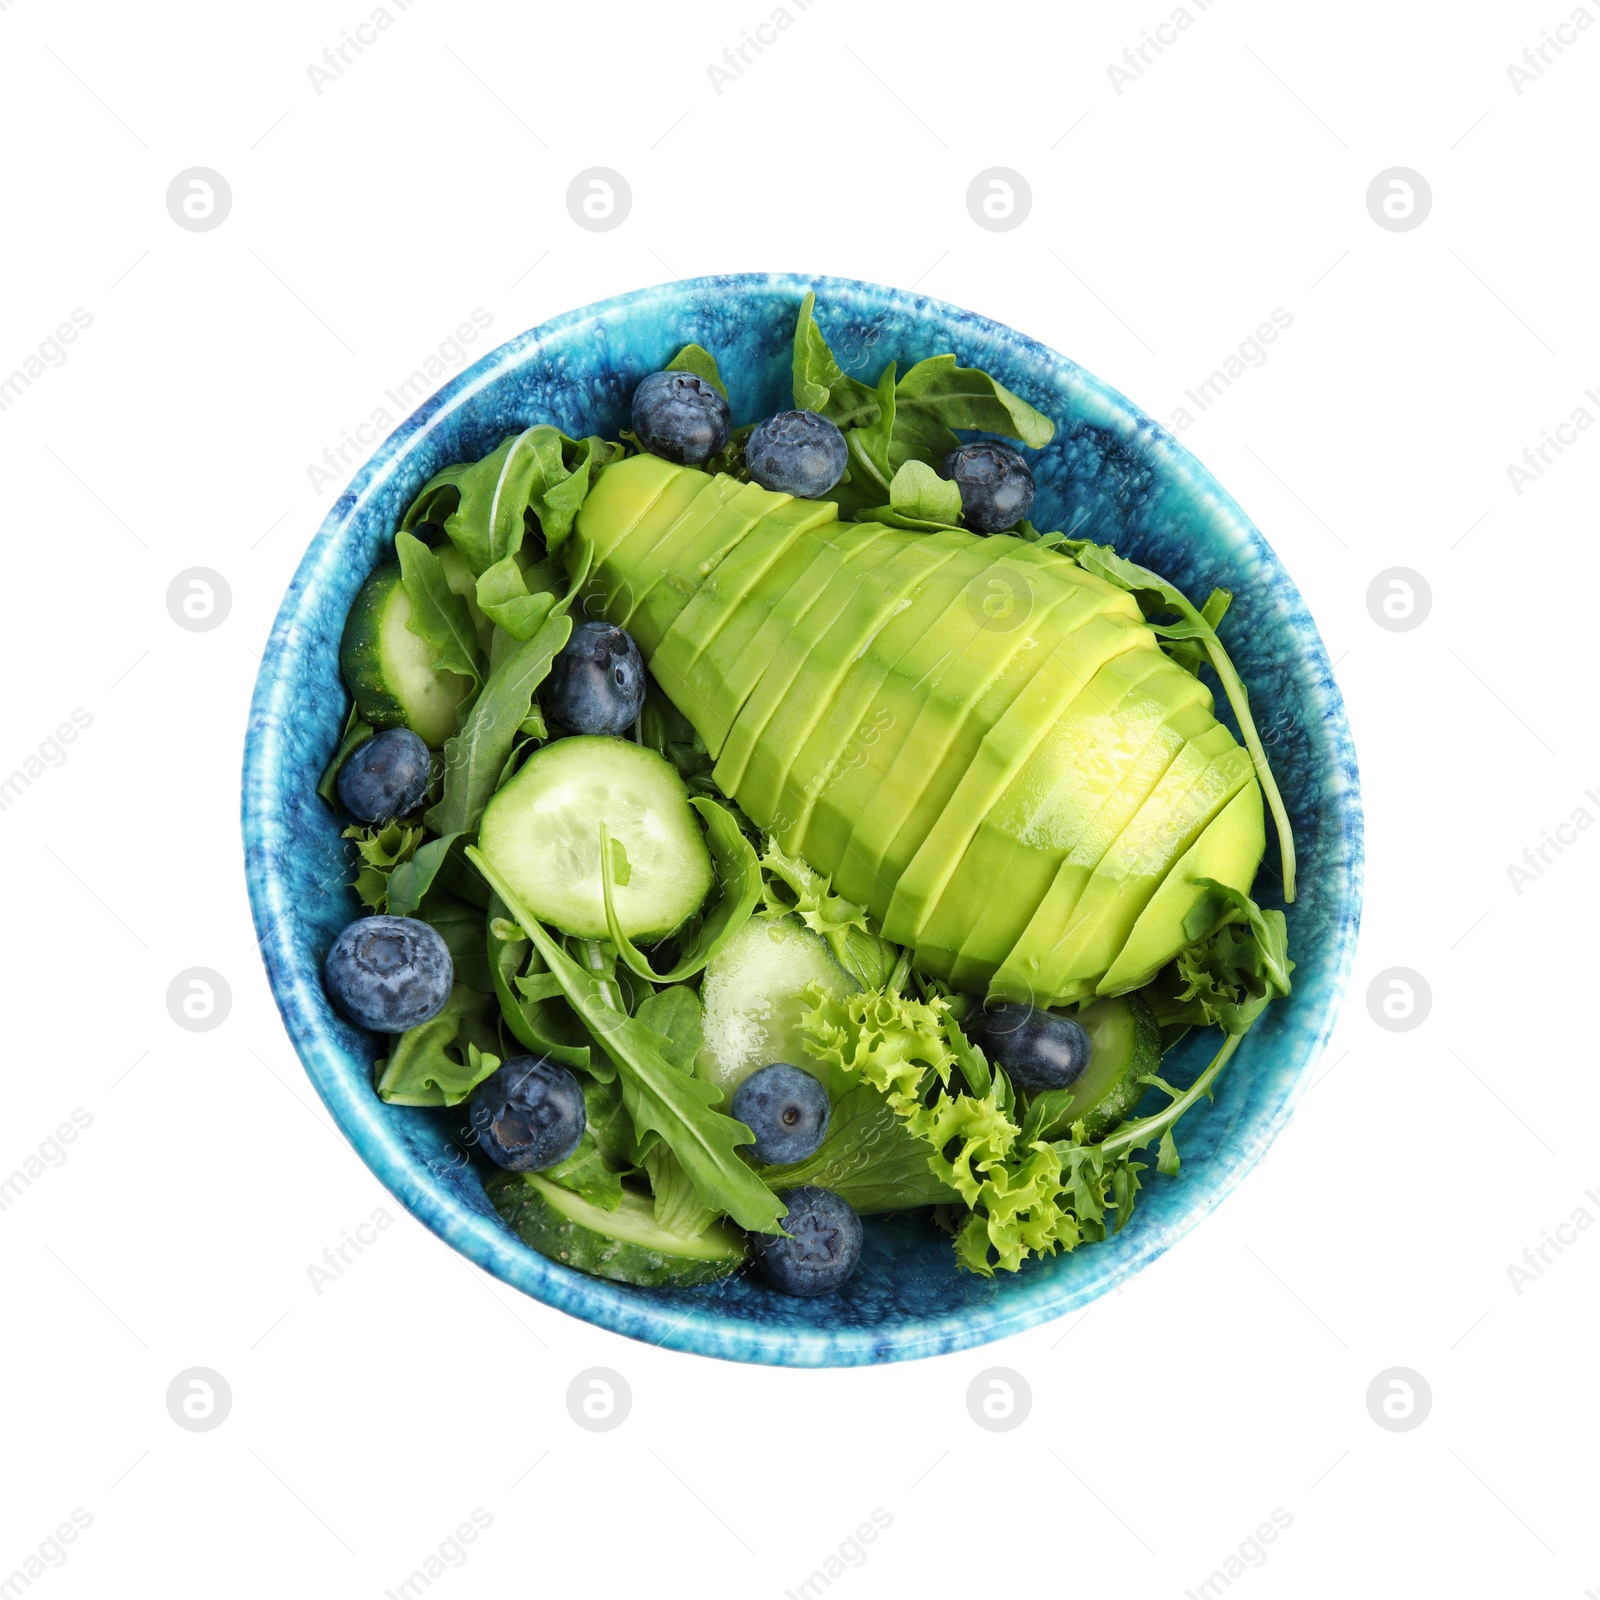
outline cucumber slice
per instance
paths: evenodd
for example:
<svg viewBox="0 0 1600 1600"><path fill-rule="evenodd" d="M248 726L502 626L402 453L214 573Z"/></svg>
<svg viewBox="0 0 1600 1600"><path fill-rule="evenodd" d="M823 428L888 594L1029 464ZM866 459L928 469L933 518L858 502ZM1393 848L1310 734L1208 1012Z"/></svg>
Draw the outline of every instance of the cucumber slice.
<svg viewBox="0 0 1600 1600"><path fill-rule="evenodd" d="M485 1183L486 1193L504 1220L525 1244L562 1264L621 1283L645 1287L692 1287L718 1281L739 1269L746 1259L745 1241L735 1229L718 1220L694 1237L672 1234L655 1223L651 1199L626 1188L617 1209L608 1212L534 1173L498 1172Z"/></svg>
<svg viewBox="0 0 1600 1600"><path fill-rule="evenodd" d="M633 939L659 938L674 930L698 909L714 885L709 848L678 772L655 751L630 741L599 736L573 736L550 743L530 756L516 776L492 797L481 819L479 848L537 917L566 933L588 938L607 938L600 861L600 823L607 824L613 841L616 913L623 931Z"/></svg>
<svg viewBox="0 0 1600 1600"><path fill-rule="evenodd" d="M1083 1120L1089 1140L1098 1141L1128 1116L1146 1089L1139 1078L1159 1071L1161 1059L1160 1030L1151 1007L1136 994L1098 1000L1075 1015L1089 1034L1092 1048L1089 1067L1073 1087L1070 1103L1038 1132L1041 1139L1064 1138L1073 1124Z"/></svg>
<svg viewBox="0 0 1600 1600"><path fill-rule="evenodd" d="M475 687L471 678L432 668L429 644L406 626L412 611L397 561L379 566L364 583L348 615L340 644L340 666L362 718L377 730L407 726L431 748L439 748L457 731L458 709Z"/></svg>

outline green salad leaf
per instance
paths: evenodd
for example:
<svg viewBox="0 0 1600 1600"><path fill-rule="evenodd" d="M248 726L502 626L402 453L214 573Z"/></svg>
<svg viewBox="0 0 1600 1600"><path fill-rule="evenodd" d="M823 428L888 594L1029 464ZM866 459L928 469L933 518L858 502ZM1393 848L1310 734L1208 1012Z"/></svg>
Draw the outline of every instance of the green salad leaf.
<svg viewBox="0 0 1600 1600"><path fill-rule="evenodd" d="M467 855L536 946L573 1007L617 1069L625 1104L637 1130L656 1132L671 1149L705 1204L751 1231L778 1232L783 1207L738 1154L754 1138L747 1127L711 1107L722 1096L716 1087L681 1070L662 1052L672 1042L616 1005L612 988L602 976L577 965L543 927L479 851L469 845Z"/></svg>
<svg viewBox="0 0 1600 1600"><path fill-rule="evenodd" d="M608 932L619 958L630 971L657 984L677 984L699 973L750 918L765 888L755 852L729 811L710 798L692 795L689 802L706 823L708 844L719 891L714 906L701 920L683 947L678 960L667 972L658 973L621 927L615 907L614 887L620 882L618 854L623 850L604 821L600 822L602 891Z"/></svg>
<svg viewBox="0 0 1600 1600"><path fill-rule="evenodd" d="M475 685L483 682L478 637L466 599L450 588L439 554L413 535L402 530L396 537L395 544L410 609L406 627L429 646L434 669L451 671L471 679Z"/></svg>
<svg viewBox="0 0 1600 1600"><path fill-rule="evenodd" d="M1277 829L1281 853L1284 899L1291 904L1295 897L1295 850L1289 817L1250 712L1248 693L1212 624L1177 587L1155 573L1118 555L1112 547L1097 545L1086 539L1063 539L1058 547L1071 555L1081 568L1132 594L1150 611L1177 613L1182 622L1156 630L1169 639L1198 640L1223 686L1238 723ZM1207 604L1212 605L1220 591L1214 591Z"/></svg>
<svg viewBox="0 0 1600 1600"><path fill-rule="evenodd" d="M462 835L458 833L448 833L416 848L410 857L399 862L389 874L387 888L387 911L396 916L412 916L417 912L443 866L452 846Z"/></svg>
<svg viewBox="0 0 1600 1600"><path fill-rule="evenodd" d="M607 1057L594 1055L586 1034L566 1003L563 990L519 926L507 917L504 905L495 897L488 912L487 960L504 1024L520 1044L535 1054L547 1055L573 1069L601 1078L615 1078Z"/></svg>
<svg viewBox="0 0 1600 1600"><path fill-rule="evenodd" d="M1052 440L1056 428L1051 420L980 369L959 367L953 353L923 359L907 371L897 385L892 459L896 466L914 458L936 466L961 442L953 430L976 430L1012 438L1031 448L1041 448Z"/></svg>
<svg viewBox="0 0 1600 1600"><path fill-rule="evenodd" d="M337 804L337 779L348 756L360 745L373 736L374 729L361 718L357 708L352 704L339 742L317 785L316 793L331 805Z"/></svg>
<svg viewBox="0 0 1600 1600"><path fill-rule="evenodd" d="M809 290L804 298L796 322L793 353L793 390L795 407L815 411L846 431L877 420L878 402L874 388L844 374L814 319L815 294Z"/></svg>
<svg viewBox="0 0 1600 1600"><path fill-rule="evenodd" d="M398 1036L388 1057L375 1062L376 1092L387 1103L412 1106L445 1106L459 1104L500 1065L500 1044L493 998L457 983L442 1011L434 1018Z"/></svg>
<svg viewBox="0 0 1600 1600"><path fill-rule="evenodd" d="M919 532L929 532L957 528L961 525L962 507L959 487L953 481L940 477L933 467L918 459L910 459L899 467L890 483L890 505L867 509L859 513L859 518Z"/></svg>
<svg viewBox="0 0 1600 1600"><path fill-rule="evenodd" d="M698 344L692 343L682 348L667 364L666 370L690 372L712 386L725 401L728 397L715 357Z"/></svg>
<svg viewBox="0 0 1600 1600"><path fill-rule="evenodd" d="M899 948L870 930L866 908L833 892L830 877L815 870L801 858L787 854L771 836L765 836L760 864L766 879L763 895L763 910L774 915L796 914L807 927L824 938L838 963L865 988L874 989L888 984L900 954Z"/></svg>
<svg viewBox="0 0 1600 1600"><path fill-rule="evenodd" d="M1260 909L1247 893L1204 877L1193 880L1209 891L1186 920L1185 932L1192 941L1145 991L1170 1047L1171 1039L1164 1030L1196 1026L1220 1026L1230 1035L1243 1035L1273 1000L1291 993L1290 977L1294 964L1287 955L1287 927L1283 912Z"/></svg>
<svg viewBox="0 0 1600 1600"><path fill-rule="evenodd" d="M392 820L380 825L354 825L344 830L342 837L354 841L360 865L352 885L365 906L374 912L383 913L389 911L391 877L395 870L411 861L423 837L423 828Z"/></svg>
<svg viewBox="0 0 1600 1600"><path fill-rule="evenodd" d="M440 801L425 814L426 825L440 835L473 831L499 783L522 723L530 714L534 694L547 676L554 658L568 639L572 625L569 615L549 615L543 625L494 670L457 734L446 742L444 754L444 786Z"/></svg>

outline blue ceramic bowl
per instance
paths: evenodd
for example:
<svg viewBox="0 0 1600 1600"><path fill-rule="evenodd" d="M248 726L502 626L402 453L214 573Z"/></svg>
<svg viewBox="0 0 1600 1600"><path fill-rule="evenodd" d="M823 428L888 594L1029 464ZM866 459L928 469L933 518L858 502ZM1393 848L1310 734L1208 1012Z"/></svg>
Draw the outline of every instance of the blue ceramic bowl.
<svg viewBox="0 0 1600 1600"><path fill-rule="evenodd" d="M919 295L848 280L755 274L697 279L640 291L565 315L503 344L436 394L386 440L332 509L299 568L278 614L256 686L245 751L243 822L251 903L271 984L292 1041L332 1115L370 1168L416 1217L480 1266L535 1298L596 1324L662 1346L733 1359L796 1366L853 1365L934 1355L995 1340L1086 1304L1150 1262L1207 1214L1254 1165L1289 1115L1329 1034L1352 963L1361 901L1362 829L1354 751L1324 645L1294 585L1243 511L1185 449L1120 395L1060 355L995 322ZM989 372L1056 420L1056 439L1036 457L1035 525L1093 535L1201 596L1218 584L1236 595L1221 632L1245 681L1292 819L1299 852L1299 896L1288 912L1295 994L1270 1010L1227 1069L1214 1103L1191 1111L1180 1128L1181 1177L1149 1177L1131 1222L1113 1239L988 1279L956 1272L949 1241L918 1219L869 1220L864 1265L844 1292L811 1301L781 1296L746 1275L692 1292L635 1289L579 1274L526 1248L502 1224L448 1133L459 1115L383 1106L372 1091L370 1063L383 1046L332 1011L320 981L321 960L336 934L358 911L334 815L313 792L347 715L336 652L347 608L420 486L445 464L476 458L535 421L612 437L627 423L632 387L691 340L717 354L736 421L756 420L791 403L790 352L796 308L808 286L817 289L820 322L846 369L870 382L889 358L902 364L948 351ZM1191 1037L1172 1076L1197 1070L1214 1040ZM1257 894L1272 904L1276 857L1271 846Z"/></svg>

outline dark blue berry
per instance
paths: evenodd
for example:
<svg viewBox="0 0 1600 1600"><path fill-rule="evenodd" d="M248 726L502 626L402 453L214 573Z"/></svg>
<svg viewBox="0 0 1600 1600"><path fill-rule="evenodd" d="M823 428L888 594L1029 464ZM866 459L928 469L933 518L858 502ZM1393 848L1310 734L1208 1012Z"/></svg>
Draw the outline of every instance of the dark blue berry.
<svg viewBox="0 0 1600 1600"><path fill-rule="evenodd" d="M545 1170L573 1153L586 1129L586 1107L581 1087L571 1070L549 1058L521 1055L509 1059L472 1091L469 1116L480 1148L498 1167L517 1172Z"/></svg>
<svg viewBox="0 0 1600 1600"><path fill-rule="evenodd" d="M773 1287L791 1295L810 1297L838 1290L852 1276L860 1257L864 1231L858 1214L840 1195L823 1187L806 1185L779 1193L778 1197L789 1209L781 1224L787 1235L754 1234L749 1237L758 1268Z"/></svg>
<svg viewBox="0 0 1600 1600"><path fill-rule="evenodd" d="M700 465L726 445L731 427L731 414L726 400L708 383L690 372L661 370L648 376L635 388L632 404L632 427L642 446L653 454L682 465Z"/></svg>
<svg viewBox="0 0 1600 1600"><path fill-rule="evenodd" d="M739 1085L730 1101L730 1116L749 1127L755 1139L750 1149L756 1161L763 1164L791 1164L810 1157L822 1143L828 1129L831 1107L826 1090L813 1075L793 1065L779 1062L759 1068Z"/></svg>
<svg viewBox="0 0 1600 1600"><path fill-rule="evenodd" d="M843 433L832 422L810 410L790 410L765 419L751 433L745 447L745 461L752 478L765 488L803 498L817 498L828 493L840 481L847 463L848 449Z"/></svg>
<svg viewBox="0 0 1600 1600"><path fill-rule="evenodd" d="M637 721L645 697L646 677L641 655L633 638L625 630L599 620L587 622L576 628L554 660L544 698L545 708L554 722L579 734L621 736Z"/></svg>
<svg viewBox="0 0 1600 1600"><path fill-rule="evenodd" d="M383 823L409 816L418 809L426 798L430 775L430 753L424 741L409 729L398 728L382 732L357 747L347 758L337 777L338 794L346 809L361 822L371 824Z"/></svg>
<svg viewBox="0 0 1600 1600"><path fill-rule="evenodd" d="M990 1008L968 1021L968 1032L976 1043L1007 1072L1014 1084L1031 1091L1070 1087L1087 1070L1093 1049L1089 1035L1080 1022L1025 1003L1009 1002Z"/></svg>
<svg viewBox="0 0 1600 1600"><path fill-rule="evenodd" d="M983 535L1011 529L1029 513L1036 493L1032 472L1019 452L1007 445L988 440L960 446L948 454L941 475L956 482L960 490L965 527Z"/></svg>
<svg viewBox="0 0 1600 1600"><path fill-rule="evenodd" d="M389 916L369 916L350 923L336 939L324 963L325 984L334 1003L354 1022L377 1032L398 1034L429 1020L445 1008L453 983L453 961L445 941L431 925L418 919Z"/></svg>

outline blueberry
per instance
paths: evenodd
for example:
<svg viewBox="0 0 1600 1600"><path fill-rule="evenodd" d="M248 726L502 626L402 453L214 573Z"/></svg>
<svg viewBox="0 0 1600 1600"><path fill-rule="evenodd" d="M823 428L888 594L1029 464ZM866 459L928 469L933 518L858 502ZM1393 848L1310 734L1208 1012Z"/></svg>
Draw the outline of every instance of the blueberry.
<svg viewBox="0 0 1600 1600"><path fill-rule="evenodd" d="M481 1150L500 1168L520 1172L545 1170L572 1154L586 1129L586 1109L582 1089L572 1071L549 1058L521 1055L509 1059L472 1091L469 1116Z"/></svg>
<svg viewBox="0 0 1600 1600"><path fill-rule="evenodd" d="M779 1062L762 1067L745 1079L735 1091L730 1105L730 1116L750 1127L755 1139L750 1149L756 1161L763 1164L791 1164L810 1157L822 1143L828 1129L831 1107L826 1090L812 1074L792 1065Z"/></svg>
<svg viewBox="0 0 1600 1600"><path fill-rule="evenodd" d="M400 728L379 733L353 750L340 770L337 783L340 799L353 816L365 824L385 823L414 813L426 797L430 775L430 753L424 741L411 730Z"/></svg>
<svg viewBox="0 0 1600 1600"><path fill-rule="evenodd" d="M645 698L646 680L642 658L634 639L624 630L598 619L578 626L555 659L544 698L545 708L555 722L579 734L621 736L637 721Z"/></svg>
<svg viewBox="0 0 1600 1600"><path fill-rule="evenodd" d="M788 1235L754 1234L749 1238L759 1270L773 1287L787 1294L809 1297L829 1293L843 1286L855 1270L861 1254L864 1230L858 1214L840 1195L823 1187L806 1185L782 1192L777 1196L789 1209L781 1224Z"/></svg>
<svg viewBox="0 0 1600 1600"><path fill-rule="evenodd" d="M1035 496L1035 480L1020 452L1005 444L983 441L960 446L947 455L941 475L956 482L960 490L965 527L980 534L998 533L1013 527L1029 513Z"/></svg>
<svg viewBox="0 0 1600 1600"><path fill-rule="evenodd" d="M1070 1087L1087 1070L1093 1049L1089 1035L1080 1022L1025 1003L1008 1002L985 1011L970 1024L969 1033L990 1058L998 1062L1016 1085L1031 1091Z"/></svg>
<svg viewBox="0 0 1600 1600"><path fill-rule="evenodd" d="M848 450L843 433L832 422L809 410L790 410L765 419L751 433L745 447L745 462L753 479L763 487L803 498L817 498L829 492L841 479L847 463Z"/></svg>
<svg viewBox="0 0 1600 1600"><path fill-rule="evenodd" d="M632 404L632 428L645 450L681 465L700 465L726 445L731 427L731 414L727 402L711 385L692 373L680 371L658 371L645 378L635 389Z"/></svg>
<svg viewBox="0 0 1600 1600"><path fill-rule="evenodd" d="M376 1032L399 1034L433 1018L443 1009L451 993L454 966L446 942L430 924L416 919L381 915L362 918L348 925L335 940L324 964L325 983L333 1001L351 1020Z"/></svg>

